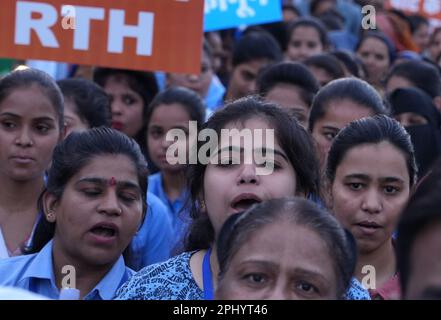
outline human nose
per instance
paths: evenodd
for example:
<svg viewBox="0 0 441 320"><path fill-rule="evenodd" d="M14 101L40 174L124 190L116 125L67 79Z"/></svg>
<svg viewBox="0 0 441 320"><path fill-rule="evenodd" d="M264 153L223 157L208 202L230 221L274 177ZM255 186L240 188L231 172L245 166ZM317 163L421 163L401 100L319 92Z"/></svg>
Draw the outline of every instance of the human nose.
<svg viewBox="0 0 441 320"><path fill-rule="evenodd" d="M362 207L363 210L368 212L369 213L377 213L381 212L382 208L382 201L381 197L376 190L372 189L367 191L363 200Z"/></svg>
<svg viewBox="0 0 441 320"><path fill-rule="evenodd" d="M15 143L20 146L25 147L33 146L34 143L33 140L31 133L28 127L24 125L18 133Z"/></svg>
<svg viewBox="0 0 441 320"><path fill-rule="evenodd" d="M99 205L98 210L100 213L110 215L114 215L118 216L122 214L122 210L119 203L118 198L116 191L112 190L108 190L103 196L102 200Z"/></svg>
<svg viewBox="0 0 441 320"><path fill-rule="evenodd" d="M238 184L254 184L258 185L260 182L259 176L256 173L256 168L255 164L243 164L240 172L238 176Z"/></svg>
<svg viewBox="0 0 441 320"><path fill-rule="evenodd" d="M122 113L122 106L121 102L117 101L114 100L111 105L111 110L112 116L117 115L121 115Z"/></svg>

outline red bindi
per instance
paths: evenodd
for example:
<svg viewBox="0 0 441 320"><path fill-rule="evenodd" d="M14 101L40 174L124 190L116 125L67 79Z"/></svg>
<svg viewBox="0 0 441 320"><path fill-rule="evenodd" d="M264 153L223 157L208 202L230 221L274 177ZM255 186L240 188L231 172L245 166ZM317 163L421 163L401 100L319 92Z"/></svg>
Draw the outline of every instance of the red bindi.
<svg viewBox="0 0 441 320"><path fill-rule="evenodd" d="M111 186L115 186L116 184L116 179L113 177L112 177L109 182L110 187Z"/></svg>

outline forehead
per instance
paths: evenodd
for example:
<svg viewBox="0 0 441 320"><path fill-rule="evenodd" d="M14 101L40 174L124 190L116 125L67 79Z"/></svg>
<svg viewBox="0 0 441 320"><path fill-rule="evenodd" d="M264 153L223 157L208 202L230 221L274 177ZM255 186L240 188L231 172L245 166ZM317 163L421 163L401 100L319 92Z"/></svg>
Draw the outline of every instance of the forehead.
<svg viewBox="0 0 441 320"><path fill-rule="evenodd" d="M255 59L253 60L247 61L240 64L236 67L237 69L242 71L246 71L257 74L259 70L267 65L270 61L267 59Z"/></svg>
<svg viewBox="0 0 441 320"><path fill-rule="evenodd" d="M90 177L101 178L109 180L113 178L118 182L123 181L127 181L139 185L137 171L134 164L129 157L119 154L121 155L101 155L95 156L70 179L74 184L78 180Z"/></svg>
<svg viewBox="0 0 441 320"><path fill-rule="evenodd" d="M300 94L300 89L298 86L285 83L280 83L276 85L270 90L269 90L266 96L266 100L275 102L283 106L300 106L309 107L305 101L302 98Z"/></svg>
<svg viewBox="0 0 441 320"><path fill-rule="evenodd" d="M291 37L297 39L295 40L299 40L320 41L320 35L318 31L315 27L302 25L297 27L292 31L292 33Z"/></svg>
<svg viewBox="0 0 441 320"><path fill-rule="evenodd" d="M190 121L190 116L187 111L185 107L179 103L174 103L170 104L161 104L156 107L151 116L149 125L155 123L155 124L160 123L185 123L188 127L188 121Z"/></svg>
<svg viewBox="0 0 441 320"><path fill-rule="evenodd" d="M360 119L364 117L372 116L373 114L372 110L359 104L347 99L342 100L337 100L329 102L325 109L325 113L321 118L317 120L317 123L320 123L334 126L338 128L342 128L352 121Z"/></svg>
<svg viewBox="0 0 441 320"><path fill-rule="evenodd" d="M108 77L105 82L104 89L107 93L116 93L122 91L127 91L133 94L139 94L131 88L128 76L127 76L123 74L113 74L109 76Z"/></svg>
<svg viewBox="0 0 441 320"><path fill-rule="evenodd" d="M279 143L277 139L277 133L274 126L266 119L262 117L253 117L244 121L235 121L227 123L222 129L220 133L220 140L221 146L231 145L231 138L227 139L229 133L232 137L237 137L241 135L245 136L245 133L249 133L248 136L252 138L253 147L258 147L259 144L264 145L270 144L274 144L274 147L280 147ZM237 132L233 131L233 129L237 129ZM268 140L273 137L275 139ZM232 143L235 143L234 138Z"/></svg>
<svg viewBox="0 0 441 320"><path fill-rule="evenodd" d="M263 261L269 261L279 265L284 265L284 268L301 268L319 273L333 273L333 261L328 247L324 240L314 231L306 227L297 225L293 222L286 219L282 219L274 223L269 224L253 232L245 241L232 259L238 261L250 260ZM303 245L292 245L298 243Z"/></svg>
<svg viewBox="0 0 441 320"><path fill-rule="evenodd" d="M27 87L22 87L14 89L8 94L4 100L0 102L0 112L8 112L30 118L48 117L53 118L58 118L58 114L56 111L54 106L51 101L40 86L36 85L32 85Z"/></svg>
<svg viewBox="0 0 441 320"><path fill-rule="evenodd" d="M361 45L359 50L368 51L372 51L384 53L388 53L388 48L386 44L382 41L376 38L370 37L366 39L365 39Z"/></svg>
<svg viewBox="0 0 441 320"><path fill-rule="evenodd" d="M348 150L337 167L336 176L341 176L341 177L354 174L361 174L366 175L374 179L378 179L388 177L393 177L401 179L409 186L409 179L410 179L405 156L402 151L386 141L376 144L363 144L355 146Z"/></svg>

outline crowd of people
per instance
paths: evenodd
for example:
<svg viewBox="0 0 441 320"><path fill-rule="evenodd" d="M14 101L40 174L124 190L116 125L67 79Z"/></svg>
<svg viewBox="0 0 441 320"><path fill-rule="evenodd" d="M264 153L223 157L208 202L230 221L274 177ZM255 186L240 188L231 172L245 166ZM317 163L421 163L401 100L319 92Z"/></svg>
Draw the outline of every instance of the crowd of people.
<svg viewBox="0 0 441 320"><path fill-rule="evenodd" d="M363 1L329 0L282 1L283 22L204 33L202 50L199 75L114 69L105 67L71 66L61 79L34 67L12 69L15 63L7 63L9 70L0 80L0 287L16 287L45 298L58 299L64 287L76 288L79 299L98 300L329 299L363 300L441 299L441 198L441 28L432 27L426 18L383 8L382 1L374 1L377 17L376 30L364 30L361 23ZM183 163L170 160L182 149L188 161L194 154L199 159ZM207 148L208 135L218 137L213 148ZM66 267L72 267L73 274L66 275ZM200 161L199 155L207 156L208 162ZM258 136L263 131L273 135Z"/></svg>

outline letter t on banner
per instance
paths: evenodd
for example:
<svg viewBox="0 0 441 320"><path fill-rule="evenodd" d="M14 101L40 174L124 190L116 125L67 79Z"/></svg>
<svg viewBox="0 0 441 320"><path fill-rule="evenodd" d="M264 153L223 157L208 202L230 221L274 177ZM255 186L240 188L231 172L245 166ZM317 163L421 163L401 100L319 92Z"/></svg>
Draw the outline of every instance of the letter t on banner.
<svg viewBox="0 0 441 320"><path fill-rule="evenodd" d="M200 59L203 36L204 0L131 0L127 1L117 0L71 0L67 1L53 0L1 0L0 19L0 57L19 59L39 59L87 65L148 71L159 71L194 74L200 74ZM66 12L69 12L69 28L66 27Z"/></svg>

